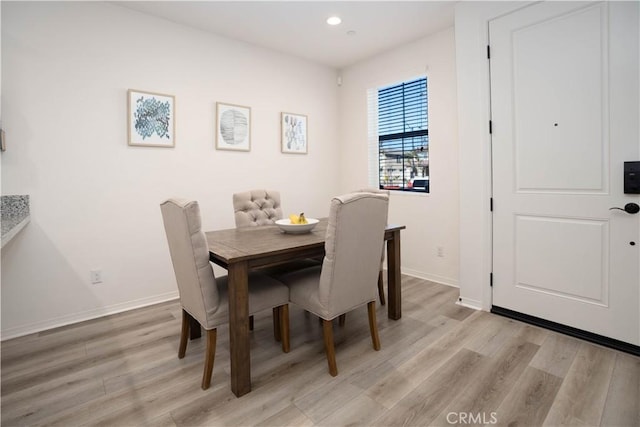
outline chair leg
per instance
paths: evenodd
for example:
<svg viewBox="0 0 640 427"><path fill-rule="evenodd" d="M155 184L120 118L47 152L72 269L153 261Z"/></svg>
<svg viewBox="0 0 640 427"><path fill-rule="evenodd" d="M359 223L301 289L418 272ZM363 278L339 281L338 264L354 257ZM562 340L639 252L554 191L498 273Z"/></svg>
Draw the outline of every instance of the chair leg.
<svg viewBox="0 0 640 427"><path fill-rule="evenodd" d="M249 330L252 331L254 330L254 316L252 315L250 316L249 317Z"/></svg>
<svg viewBox="0 0 640 427"><path fill-rule="evenodd" d="M340 315L338 319L339 326L344 327L346 322L346 313L341 315Z"/></svg>
<svg viewBox="0 0 640 427"><path fill-rule="evenodd" d="M214 364L215 356L216 345L217 331L216 329L206 330L207 334L207 343L206 348L204 370L202 382L202 389L205 390L209 388L211 381L212 373Z"/></svg>
<svg viewBox="0 0 640 427"><path fill-rule="evenodd" d="M190 340L192 340L197 339L201 337L201 326L198 321L189 314L187 312L188 320L189 318L190 328L189 330L190 334Z"/></svg>
<svg viewBox="0 0 640 427"><path fill-rule="evenodd" d="M280 311L280 307L275 307L272 309L273 315L273 320L274 338L277 342L281 341L281 328Z"/></svg>
<svg viewBox="0 0 640 427"><path fill-rule="evenodd" d="M383 270L380 270L378 278L378 289L379 297L381 305L385 305L386 303L384 291L383 272Z"/></svg>
<svg viewBox="0 0 640 427"><path fill-rule="evenodd" d="M332 321L327 320L323 319L323 333L325 349L329 368L330 375L335 377L338 373L336 363L335 351L333 335L333 326Z"/></svg>
<svg viewBox="0 0 640 427"><path fill-rule="evenodd" d="M368 302L368 314L370 330L373 346L376 351L380 350L380 343L377 326L376 317L375 301Z"/></svg>
<svg viewBox="0 0 640 427"><path fill-rule="evenodd" d="M191 317L185 310L182 310L182 319L181 332L178 355L179 359L184 358L186 351L188 340L189 332Z"/></svg>
<svg viewBox="0 0 640 427"><path fill-rule="evenodd" d="M290 341L289 318L289 308L288 303L278 307L279 319L279 328L281 331L282 345L282 349L284 353L288 353L290 350Z"/></svg>

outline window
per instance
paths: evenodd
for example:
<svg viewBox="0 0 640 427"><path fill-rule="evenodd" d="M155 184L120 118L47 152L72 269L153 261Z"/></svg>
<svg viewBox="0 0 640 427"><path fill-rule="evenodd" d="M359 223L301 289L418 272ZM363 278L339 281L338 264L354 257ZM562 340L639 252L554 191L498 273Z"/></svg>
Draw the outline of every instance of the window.
<svg viewBox="0 0 640 427"><path fill-rule="evenodd" d="M369 177L376 180L380 188L392 190L429 192L429 176L427 82L426 76L418 79L383 88L376 89L378 99L371 99L374 93L370 92L370 117L377 124L376 137L371 139L371 134L376 126L370 126L370 142L377 138L377 177ZM376 117L371 117L371 111L377 111ZM371 108L371 101L376 104L378 108Z"/></svg>

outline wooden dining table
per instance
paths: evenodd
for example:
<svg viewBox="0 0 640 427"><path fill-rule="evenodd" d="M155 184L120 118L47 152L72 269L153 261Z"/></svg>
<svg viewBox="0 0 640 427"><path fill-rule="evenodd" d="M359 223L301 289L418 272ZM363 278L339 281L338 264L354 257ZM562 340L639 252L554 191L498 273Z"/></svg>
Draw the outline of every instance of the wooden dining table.
<svg viewBox="0 0 640 427"><path fill-rule="evenodd" d="M264 267L285 263L293 260L318 257L324 255L324 246L328 219L321 219L311 232L303 234L292 234L284 233L276 226L251 227L220 230L206 232L210 261L227 269L228 275L231 390L238 397L251 392L248 292L248 276L250 271ZM385 238L387 251L388 293L388 318L395 320L401 319L400 230L407 228L402 225L388 225L385 232Z"/></svg>

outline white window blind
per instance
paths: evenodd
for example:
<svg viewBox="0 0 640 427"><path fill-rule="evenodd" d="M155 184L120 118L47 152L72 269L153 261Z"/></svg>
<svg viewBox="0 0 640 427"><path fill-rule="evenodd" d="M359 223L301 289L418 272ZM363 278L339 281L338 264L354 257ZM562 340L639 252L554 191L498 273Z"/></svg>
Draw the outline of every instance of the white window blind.
<svg viewBox="0 0 640 427"><path fill-rule="evenodd" d="M418 190L413 184L418 178L421 186L419 190L428 192L429 161L428 148L429 143L428 128L427 83L426 76L418 79L368 91L369 119L368 123L369 147L369 184L381 188L396 190Z"/></svg>

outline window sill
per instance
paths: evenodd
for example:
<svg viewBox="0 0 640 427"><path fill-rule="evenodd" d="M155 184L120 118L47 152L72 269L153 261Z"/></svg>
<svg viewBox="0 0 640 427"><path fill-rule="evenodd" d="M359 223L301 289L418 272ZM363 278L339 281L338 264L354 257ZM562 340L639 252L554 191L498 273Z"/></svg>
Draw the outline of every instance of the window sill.
<svg viewBox="0 0 640 427"><path fill-rule="evenodd" d="M393 190L389 190L390 197L392 195L398 195L402 197L413 197L417 196L421 197L426 196L430 196L431 193L426 192L422 191L407 191Z"/></svg>

